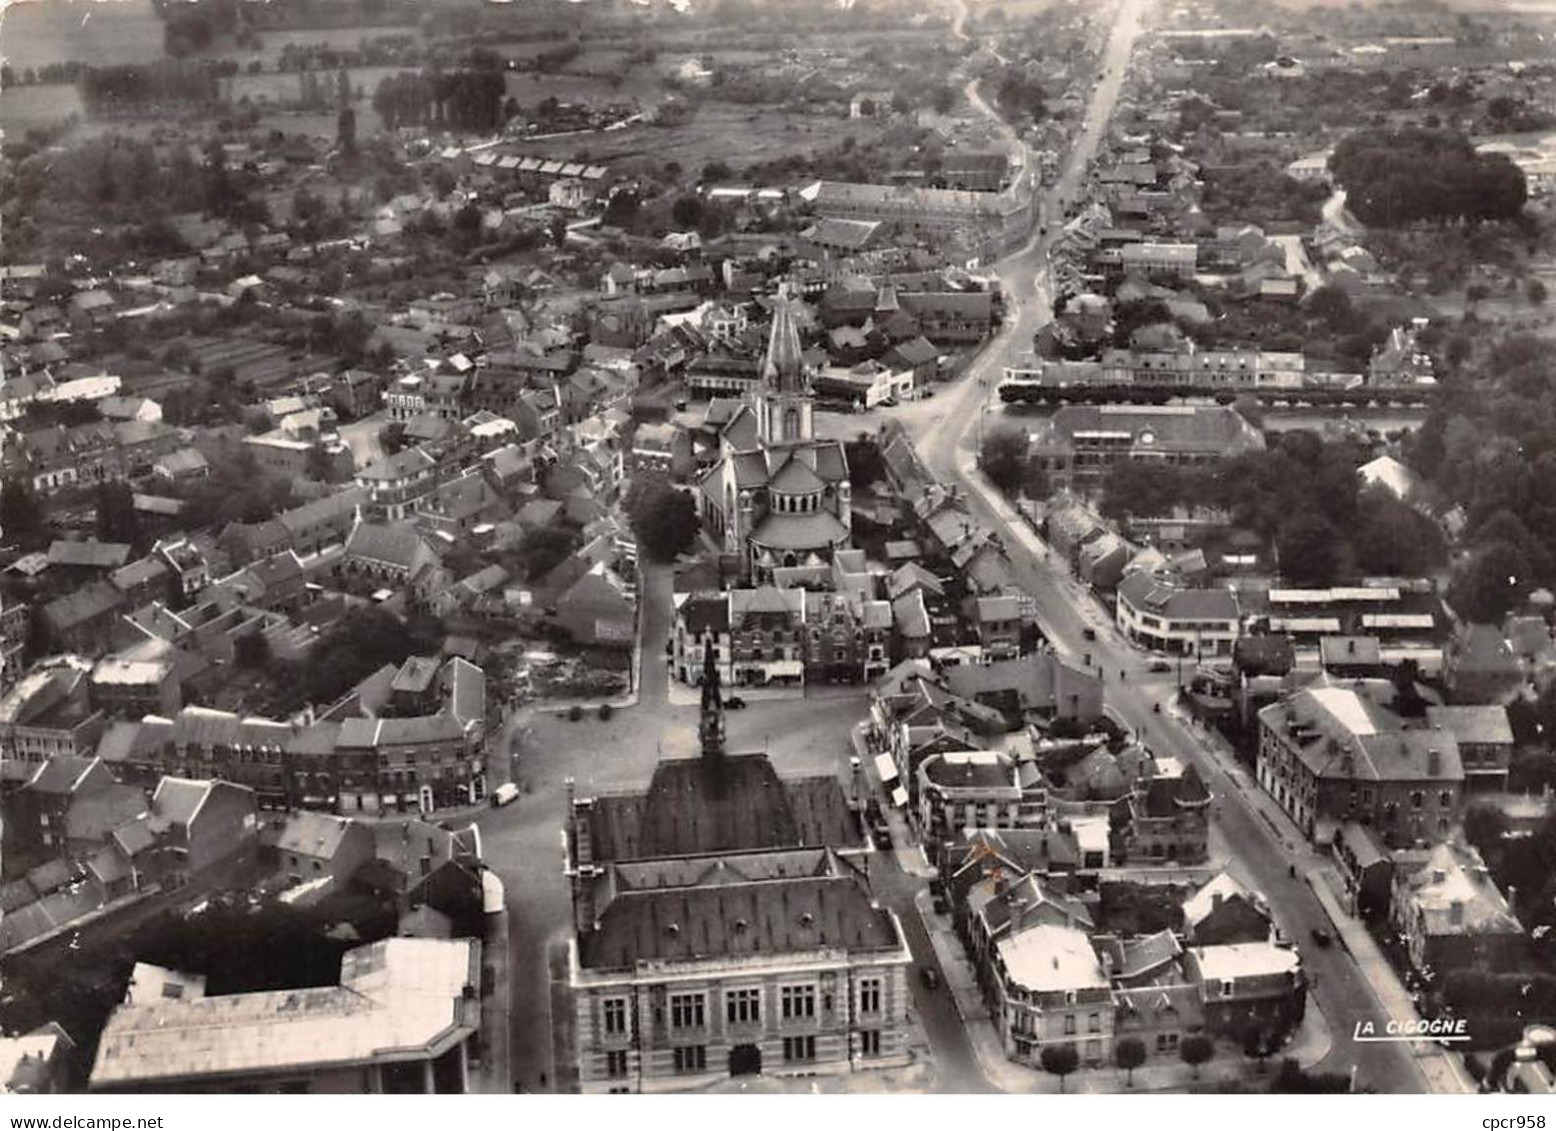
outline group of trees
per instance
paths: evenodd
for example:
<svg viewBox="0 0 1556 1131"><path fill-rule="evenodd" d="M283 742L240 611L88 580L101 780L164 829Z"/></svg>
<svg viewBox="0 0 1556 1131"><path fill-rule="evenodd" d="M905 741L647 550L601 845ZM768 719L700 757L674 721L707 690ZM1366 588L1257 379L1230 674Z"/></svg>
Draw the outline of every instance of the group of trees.
<svg viewBox="0 0 1556 1131"><path fill-rule="evenodd" d="M1047 115L1046 92L1033 73L1024 68L1012 66L1000 73L994 87L996 103L1002 115L1013 125L1020 127L1030 123L1041 122Z"/></svg>
<svg viewBox="0 0 1556 1131"><path fill-rule="evenodd" d="M1363 490L1356 472L1369 453L1351 443L1326 443L1311 432L1288 432L1269 448L1198 467L1178 467L1124 460L1113 467L1104 482L1102 512L1115 520L1168 514L1177 506L1225 509L1233 525L1251 530L1275 545L1281 577L1296 585L1325 585L1351 574L1417 575L1441 565L1447 553L1442 534L1434 522L1380 487Z"/></svg>
<svg viewBox="0 0 1556 1131"><path fill-rule="evenodd" d="M406 622L378 607L364 606L351 609L344 618L315 642L304 661L269 661L266 683L270 696L266 709L274 713L289 712L308 704L327 704L336 701L369 675L388 665L399 665L411 654L436 654L442 640L438 624L414 618ZM246 661L253 662L253 654L245 654Z"/></svg>
<svg viewBox="0 0 1556 1131"><path fill-rule="evenodd" d="M404 72L384 78L375 90L372 103L387 128L394 129L406 125L434 125L462 131L481 132L494 130L502 124L506 85L502 71L473 69L444 72Z"/></svg>
<svg viewBox="0 0 1556 1131"><path fill-rule="evenodd" d="M691 548L700 527L696 505L691 495L674 487L664 476L655 474L640 474L635 476L626 498L625 504L631 527L640 547L654 561L667 562Z"/></svg>
<svg viewBox="0 0 1556 1131"><path fill-rule="evenodd" d="M140 113L162 106L215 103L218 96L218 72L209 62L166 59L150 63L83 68L76 81L84 104L94 114Z"/></svg>
<svg viewBox="0 0 1556 1131"><path fill-rule="evenodd" d="M1330 170L1347 192L1349 209L1364 223L1384 227L1399 227L1422 223L1505 221L1518 217L1528 197L1524 173L1503 154L1479 154L1468 137L1450 130L1404 129L1376 129L1356 132L1341 140L1330 160Z"/></svg>
<svg viewBox="0 0 1556 1131"><path fill-rule="evenodd" d="M1038 1057L1043 1070L1058 1078L1063 1093L1065 1078L1077 1070L1080 1063L1079 1053L1074 1043L1044 1045ZM1132 1072L1146 1063L1147 1051L1141 1038L1126 1036L1118 1039L1113 1046L1116 1065L1126 1072L1126 1086L1132 1086ZM1215 1046L1210 1037L1199 1034L1192 1034L1183 1038L1178 1048L1181 1060L1193 1068L1195 1080L1199 1078L1200 1068L1214 1057Z"/></svg>
<svg viewBox="0 0 1556 1131"><path fill-rule="evenodd" d="M1475 621L1494 621L1518 606L1534 588L1556 584L1556 369L1543 338L1525 334L1478 342L1472 333L1443 341L1439 359L1440 393L1421 429L1410 439L1408 462L1431 482L1446 505L1459 504L1465 514L1464 554L1447 599L1462 616Z"/></svg>
<svg viewBox="0 0 1556 1131"><path fill-rule="evenodd" d="M1027 436L1024 430L1006 427L991 430L984 435L980 449L980 464L984 473L993 484L1012 497L1022 493L1032 499L1043 499L1049 495L1049 483L1044 469L1029 457Z"/></svg>
<svg viewBox="0 0 1556 1131"><path fill-rule="evenodd" d="M1285 174L1284 170L1267 161L1252 164L1216 167L1205 171L1201 205L1207 218L1217 224L1250 223L1264 225L1282 221L1294 221L1308 228L1319 223L1321 208L1328 192L1322 183L1297 181Z"/></svg>

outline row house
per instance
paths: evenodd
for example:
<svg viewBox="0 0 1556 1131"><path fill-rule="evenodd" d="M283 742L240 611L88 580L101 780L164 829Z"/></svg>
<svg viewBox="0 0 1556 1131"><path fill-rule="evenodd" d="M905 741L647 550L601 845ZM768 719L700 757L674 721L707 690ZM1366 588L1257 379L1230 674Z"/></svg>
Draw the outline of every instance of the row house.
<svg viewBox="0 0 1556 1131"><path fill-rule="evenodd" d="M729 594L729 621L732 686L795 686L803 684L806 669L807 641L805 634L806 594L804 590L784 590L766 586L760 588L731 590Z"/></svg>
<svg viewBox="0 0 1556 1131"><path fill-rule="evenodd" d="M1306 378L1306 358L1299 352L1245 349L1215 350L1200 349L1193 341L1188 341L1178 350L1136 350L1118 349L1106 351L1102 359L1102 380L1107 384L1153 386L1182 386L1235 390L1251 388L1301 388Z"/></svg>
<svg viewBox="0 0 1556 1131"><path fill-rule="evenodd" d="M813 683L853 683L873 681L886 673L891 663L893 617L891 603L870 599L857 592L805 592L806 680Z"/></svg>
<svg viewBox="0 0 1556 1131"><path fill-rule="evenodd" d="M415 719L357 719L300 726L257 719L240 719L225 712L187 706L173 719L149 717L138 723L117 723L103 736L103 755L122 776L139 780L165 773L208 774L252 788L260 804L268 808L302 807L350 813L376 814L422 812L477 803L485 794L484 757L457 719L445 714Z"/></svg>
<svg viewBox="0 0 1556 1131"><path fill-rule="evenodd" d="M151 474L154 463L183 445L179 431L160 422L133 420L114 423L100 422L22 433L5 462L28 476L35 491L46 494L68 487L81 486Z"/></svg>

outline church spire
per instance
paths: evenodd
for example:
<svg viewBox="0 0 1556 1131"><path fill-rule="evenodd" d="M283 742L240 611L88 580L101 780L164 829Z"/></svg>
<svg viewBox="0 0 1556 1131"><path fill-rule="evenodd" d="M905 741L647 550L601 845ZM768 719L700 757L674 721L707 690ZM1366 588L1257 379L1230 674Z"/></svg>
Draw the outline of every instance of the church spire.
<svg viewBox="0 0 1556 1131"><path fill-rule="evenodd" d="M768 344L761 371L761 381L778 392L799 393L804 391L804 366L799 335L794 321L788 282L781 283L774 305L773 317Z"/></svg>
<svg viewBox="0 0 1556 1131"><path fill-rule="evenodd" d="M708 759L717 758L725 752L725 719L720 680L716 659L716 643L710 638L705 645L705 656L701 695L701 706L699 732L703 758Z"/></svg>

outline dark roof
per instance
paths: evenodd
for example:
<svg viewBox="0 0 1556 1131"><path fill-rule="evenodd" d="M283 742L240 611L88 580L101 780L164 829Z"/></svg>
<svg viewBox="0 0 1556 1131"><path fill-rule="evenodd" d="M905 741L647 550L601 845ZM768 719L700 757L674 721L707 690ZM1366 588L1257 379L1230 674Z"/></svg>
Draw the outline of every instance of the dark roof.
<svg viewBox="0 0 1556 1131"><path fill-rule="evenodd" d="M685 631L695 637L708 630L721 635L729 630L729 603L725 594L694 593L686 599L680 610L680 618Z"/></svg>
<svg viewBox="0 0 1556 1131"><path fill-rule="evenodd" d="M105 840L115 827L148 811L145 793L137 787L115 783L100 791L74 797L65 815L65 834L68 839L97 842Z"/></svg>
<svg viewBox="0 0 1556 1131"><path fill-rule="evenodd" d="M92 767L96 759L66 755L57 755L48 759L40 768L28 784L28 788L41 793L68 795L74 792L75 786Z"/></svg>
<svg viewBox="0 0 1556 1131"><path fill-rule="evenodd" d="M624 860L802 846L850 846L858 844L861 836L840 782L833 775L782 779L764 753L660 761L645 792L596 797L590 831L594 860Z"/></svg>
<svg viewBox="0 0 1556 1131"><path fill-rule="evenodd" d="M606 901L597 905L597 928L580 935L580 963L587 968L621 968L652 960L685 960L815 951L826 946L870 950L898 949L904 944L891 914L873 903L865 878L852 866L829 851L781 851L724 856L705 856L614 867L600 883Z"/></svg>
<svg viewBox="0 0 1556 1131"><path fill-rule="evenodd" d="M66 631L92 621L111 612L122 604L123 594L106 580L92 582L49 603L44 609L44 615L56 631Z"/></svg>

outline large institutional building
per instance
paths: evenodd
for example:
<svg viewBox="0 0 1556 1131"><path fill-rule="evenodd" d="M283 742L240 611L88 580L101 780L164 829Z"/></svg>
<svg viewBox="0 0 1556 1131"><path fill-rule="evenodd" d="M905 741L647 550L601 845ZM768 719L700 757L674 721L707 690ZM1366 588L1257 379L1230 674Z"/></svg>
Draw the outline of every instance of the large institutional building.
<svg viewBox="0 0 1556 1131"><path fill-rule="evenodd" d="M748 570L760 580L770 579L774 567L827 564L836 550L851 545L851 490L843 442L814 438L811 375L804 362L787 290L777 296L767 351L751 399L733 415L720 433L720 459L701 480L697 497L703 525L731 553L740 554Z"/></svg>
<svg viewBox="0 0 1556 1131"><path fill-rule="evenodd" d="M907 1057L910 954L897 916L874 902L865 874L852 856L861 842L859 819L836 776L780 777L764 753L726 753L719 673L711 661L704 670L700 757L663 760L645 790L571 800L566 866L572 884L576 932L570 960L581 1088L586 1093L699 1089L740 1075L842 1073L903 1064Z"/></svg>

